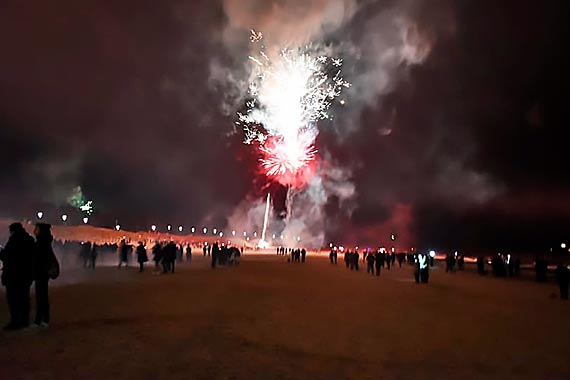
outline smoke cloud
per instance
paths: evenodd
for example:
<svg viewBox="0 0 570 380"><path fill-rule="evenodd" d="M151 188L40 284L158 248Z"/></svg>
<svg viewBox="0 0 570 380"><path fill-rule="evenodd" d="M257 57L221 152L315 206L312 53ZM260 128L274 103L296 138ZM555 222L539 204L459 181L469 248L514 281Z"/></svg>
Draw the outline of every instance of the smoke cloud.
<svg viewBox="0 0 570 380"><path fill-rule="evenodd" d="M210 83L215 87L223 88L224 100L221 108L229 115L243 104L251 74L247 65L247 54L254 44L244 48L244 40L252 29L263 34L263 44L270 53L285 48L301 48L308 45L319 46L344 59L344 75L353 85L342 98L343 107L337 108L335 116L340 115L336 122L323 124L320 128L335 128L337 138L342 139L359 128L361 114L368 107L377 107L381 102L382 97L394 90L399 80L405 77L410 66L422 64L431 51L432 39L422 33L413 18L413 3L405 1L386 6L375 1L329 0L308 0L271 1L253 0L240 1L226 0L223 6L227 21L223 34L224 45L234 64L226 67L218 61L211 62ZM285 219L274 218L270 226L279 228L278 234L283 235L287 245L297 245L299 237L306 246L321 247L325 241L327 231L334 231L331 220L327 215L326 206L330 199L336 199L339 210L335 214L351 216L357 196L356 188L351 179L354 164L349 163L342 165L332 159L327 146L319 147L321 156L319 169L305 188L289 195L287 207L290 212ZM235 226L237 220L253 229L259 229L263 218L263 201L245 201L236 209L229 223ZM379 134L389 135L393 127L390 123Z"/></svg>

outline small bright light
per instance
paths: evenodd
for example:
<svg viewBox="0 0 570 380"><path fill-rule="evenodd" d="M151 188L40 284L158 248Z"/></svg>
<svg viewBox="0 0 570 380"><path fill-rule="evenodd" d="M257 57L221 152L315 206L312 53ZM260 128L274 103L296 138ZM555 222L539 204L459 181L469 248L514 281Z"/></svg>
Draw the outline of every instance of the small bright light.
<svg viewBox="0 0 570 380"><path fill-rule="evenodd" d="M338 102L342 105L345 105L345 100L342 99Z"/></svg>
<svg viewBox="0 0 570 380"><path fill-rule="evenodd" d="M432 250L429 252L429 256L433 258L435 257L436 253L434 250Z"/></svg>
<svg viewBox="0 0 570 380"><path fill-rule="evenodd" d="M194 226L192 227L191 228L191 232L194 233L195 233L195 229L196 230Z"/></svg>
<svg viewBox="0 0 570 380"><path fill-rule="evenodd" d="M344 247L342 246L340 246L339 249L342 253L344 251Z"/></svg>
<svg viewBox="0 0 570 380"><path fill-rule="evenodd" d="M257 237L257 232L255 232L253 233L254 237Z"/></svg>
<svg viewBox="0 0 570 380"><path fill-rule="evenodd" d="M83 223L86 224L88 223L89 219L88 217L84 217L83 219Z"/></svg>
<svg viewBox="0 0 570 380"><path fill-rule="evenodd" d="M232 236L235 236L236 235L236 231L234 230L232 230Z"/></svg>
<svg viewBox="0 0 570 380"><path fill-rule="evenodd" d="M183 231L183 227L181 224L178 228L179 232L182 232Z"/></svg>
<svg viewBox="0 0 570 380"><path fill-rule="evenodd" d="M38 219L42 219L43 215L44 215L43 212L39 211L38 213L37 211L37 217Z"/></svg>
<svg viewBox="0 0 570 380"><path fill-rule="evenodd" d="M223 232L220 232L219 234L220 238L223 237Z"/></svg>
<svg viewBox="0 0 570 380"><path fill-rule="evenodd" d="M331 249L333 247L333 243L330 243L329 246Z"/></svg>
<svg viewBox="0 0 570 380"><path fill-rule="evenodd" d="M153 224L152 226L151 224L151 229L154 233L155 230L156 232L157 226Z"/></svg>
<svg viewBox="0 0 570 380"><path fill-rule="evenodd" d="M284 239L284 235L282 233L280 236L280 239Z"/></svg>
<svg viewBox="0 0 570 380"><path fill-rule="evenodd" d="M250 239L248 236L246 240L249 241Z"/></svg>
<svg viewBox="0 0 570 380"><path fill-rule="evenodd" d="M247 232L245 230L243 233L244 238L245 237L247 236Z"/></svg>
<svg viewBox="0 0 570 380"><path fill-rule="evenodd" d="M299 235L297 238L297 241L300 241L301 239L301 238Z"/></svg>
<svg viewBox="0 0 570 380"><path fill-rule="evenodd" d="M205 226L203 229L203 233L206 234L207 233L207 229Z"/></svg>
<svg viewBox="0 0 570 380"><path fill-rule="evenodd" d="M215 228L213 228L213 231L212 231L214 235L217 234L217 229Z"/></svg>
<svg viewBox="0 0 570 380"><path fill-rule="evenodd" d="M115 227L115 228L118 232L121 228L121 227L118 223Z"/></svg>
<svg viewBox="0 0 570 380"><path fill-rule="evenodd" d="M394 241L395 241L396 237L395 234L391 234L390 237L391 240Z"/></svg>
<svg viewBox="0 0 570 380"><path fill-rule="evenodd" d="M567 247L566 243L561 243L561 248L564 249Z"/></svg>
<svg viewBox="0 0 570 380"><path fill-rule="evenodd" d="M64 213L61 217L64 222L66 222L68 218L69 217L65 214Z"/></svg>
<svg viewBox="0 0 570 380"><path fill-rule="evenodd" d="M272 236L272 239L275 239L276 237L276 236L274 233Z"/></svg>
<svg viewBox="0 0 570 380"><path fill-rule="evenodd" d="M392 254L393 253L395 252L395 248L393 246L391 249Z"/></svg>
<svg viewBox="0 0 570 380"><path fill-rule="evenodd" d="M172 227L170 224L168 225L167 226L167 230L170 231L171 231Z"/></svg>
<svg viewBox="0 0 570 380"><path fill-rule="evenodd" d="M454 256L457 257L458 256L458 252L456 251L455 250Z"/></svg>

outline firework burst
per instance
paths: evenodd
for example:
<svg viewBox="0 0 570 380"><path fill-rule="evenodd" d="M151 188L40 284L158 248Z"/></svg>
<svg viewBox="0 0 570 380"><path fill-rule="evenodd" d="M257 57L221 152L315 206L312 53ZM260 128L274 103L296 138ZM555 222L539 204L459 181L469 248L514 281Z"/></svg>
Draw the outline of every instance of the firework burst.
<svg viewBox="0 0 570 380"><path fill-rule="evenodd" d="M309 46L302 49L283 49L277 53L275 59L270 59L269 55L262 48L258 56L248 57L254 66L253 78L249 86L249 99L246 103L246 111L238 114L237 125L244 129L245 144L258 143L261 154L261 166L267 176L275 179L286 186L301 187L307 182L314 171L315 161L318 153L314 143L318 134L317 123L321 120L330 119L329 110L332 103L341 93L342 89L351 85L341 77L342 59L328 57L322 49ZM251 41L256 44L261 41L262 33L252 31Z"/></svg>

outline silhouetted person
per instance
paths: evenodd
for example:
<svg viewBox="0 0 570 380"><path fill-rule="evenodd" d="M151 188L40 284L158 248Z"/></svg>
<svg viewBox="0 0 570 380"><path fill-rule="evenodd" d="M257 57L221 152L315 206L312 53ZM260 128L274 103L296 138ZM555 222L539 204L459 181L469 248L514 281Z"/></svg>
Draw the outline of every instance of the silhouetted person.
<svg viewBox="0 0 570 380"><path fill-rule="evenodd" d="M50 317L49 292L49 282L50 278L56 278L59 274L59 264L52 248L53 238L51 232L51 225L43 223L37 223L34 232L36 239L33 262L34 272L36 304L36 309L35 324L44 328L49 327Z"/></svg>
<svg viewBox="0 0 570 380"><path fill-rule="evenodd" d="M214 268L216 267L217 262L220 251L219 248L218 244L217 242L213 244L211 258L212 258L211 263L211 267Z"/></svg>
<svg viewBox="0 0 570 380"><path fill-rule="evenodd" d="M207 247L205 244L203 247L203 256L205 257L207 254Z"/></svg>
<svg viewBox="0 0 570 380"><path fill-rule="evenodd" d="M304 263L306 259L306 255L307 253L304 247L300 252L301 258L302 263Z"/></svg>
<svg viewBox="0 0 570 380"><path fill-rule="evenodd" d="M186 249L186 259L189 263L192 259L192 249L190 245L191 244L187 244Z"/></svg>
<svg viewBox="0 0 570 380"><path fill-rule="evenodd" d="M163 257L162 249L161 245L157 242L156 242L152 249L153 260L155 264L155 267L154 272L159 274L160 270L160 265L162 261Z"/></svg>
<svg viewBox="0 0 570 380"><path fill-rule="evenodd" d="M569 293L570 273L569 268L562 263L559 263L556 269L556 276L560 291L560 298L564 300L569 300Z"/></svg>
<svg viewBox="0 0 570 380"><path fill-rule="evenodd" d="M358 251L355 251L354 254L354 268L357 272L359 269L359 255Z"/></svg>
<svg viewBox="0 0 570 380"><path fill-rule="evenodd" d="M448 253L446 256L445 260L446 266L445 272L448 273L452 272L453 262L454 260L452 255L450 254L452 253Z"/></svg>
<svg viewBox="0 0 570 380"><path fill-rule="evenodd" d="M92 245L88 242L82 242L81 244L80 255L81 265L85 268L89 268L90 266L90 260Z"/></svg>
<svg viewBox="0 0 570 380"><path fill-rule="evenodd" d="M368 253L366 258L367 264L367 273L373 275L374 275L374 269L375 259L374 254L370 253Z"/></svg>
<svg viewBox="0 0 570 380"><path fill-rule="evenodd" d="M477 271L479 275L484 275L486 274L485 265L485 261L483 256L478 256L477 259Z"/></svg>
<svg viewBox="0 0 570 380"><path fill-rule="evenodd" d="M346 252L345 250L344 256L344 260L346 268L349 268L350 262L350 252L348 249Z"/></svg>
<svg viewBox="0 0 570 380"><path fill-rule="evenodd" d="M2 285L6 286L6 296L10 313L10 322L3 328L6 330L16 330L24 328L29 325L30 302L30 289L33 279L33 256L35 247L34 240L25 230L21 223L14 223L9 226L10 237L5 247L0 253L0 259L3 263L3 268L1 278Z"/></svg>
<svg viewBox="0 0 570 380"><path fill-rule="evenodd" d="M546 282L547 278L548 264L547 260L543 257L537 257L535 261L535 265L536 281L539 282Z"/></svg>
<svg viewBox="0 0 570 380"><path fill-rule="evenodd" d="M464 270L464 257L463 255L459 255L457 259L457 264L459 272Z"/></svg>
<svg viewBox="0 0 570 380"><path fill-rule="evenodd" d="M122 239L120 243L118 248L119 252L119 261L118 268L120 269L123 263L128 267L128 255L129 249L127 244L126 243L125 239Z"/></svg>
<svg viewBox="0 0 570 380"><path fill-rule="evenodd" d="M175 273L175 264L177 252L177 248L175 243L171 241L164 246L163 251L163 257L162 261L163 265L163 273Z"/></svg>
<svg viewBox="0 0 570 380"><path fill-rule="evenodd" d="M136 251L137 261L139 265L139 272L143 272L144 268L144 262L145 264L148 260L147 252L142 242L139 242L137 246Z"/></svg>
<svg viewBox="0 0 570 380"><path fill-rule="evenodd" d="M404 253L400 253L399 255L398 253L398 260L399 268L401 268L404 260L405 260L405 255Z"/></svg>
<svg viewBox="0 0 570 380"><path fill-rule="evenodd" d="M329 259L331 264L334 263L334 251L332 248L329 254Z"/></svg>
<svg viewBox="0 0 570 380"><path fill-rule="evenodd" d="M96 266L96 262L98 255L99 246L95 243L93 243L90 254L89 267L90 269L94 270Z"/></svg>
<svg viewBox="0 0 570 380"><path fill-rule="evenodd" d="M380 276L381 272L382 265L381 260L382 262L382 253L379 251L377 251L374 255L375 272L376 276Z"/></svg>
<svg viewBox="0 0 570 380"><path fill-rule="evenodd" d="M207 251L209 257L211 254L212 248L213 247L209 245L207 247Z"/></svg>

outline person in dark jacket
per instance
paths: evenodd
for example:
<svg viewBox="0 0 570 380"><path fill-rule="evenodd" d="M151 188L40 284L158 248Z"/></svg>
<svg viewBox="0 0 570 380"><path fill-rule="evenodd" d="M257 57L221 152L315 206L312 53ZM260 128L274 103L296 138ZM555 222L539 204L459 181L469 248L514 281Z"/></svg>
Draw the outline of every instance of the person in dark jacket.
<svg viewBox="0 0 570 380"><path fill-rule="evenodd" d="M36 302L36 309L35 324L44 328L48 327L50 320L49 289L50 271L52 266L57 265L57 259L52 248L53 238L51 232L51 225L43 223L39 223L35 225L34 234L36 239L33 262Z"/></svg>
<svg viewBox="0 0 570 380"><path fill-rule="evenodd" d="M367 265L367 273L373 275L374 275L374 272L375 258L374 254L370 252L371 253L368 253L366 257Z"/></svg>
<svg viewBox="0 0 570 380"><path fill-rule="evenodd" d="M568 300L569 298L570 271L566 265L565 266L562 262L557 265L556 271L556 276L560 291L560 298L563 300Z"/></svg>
<svg viewBox="0 0 570 380"><path fill-rule="evenodd" d="M126 239L122 239L120 243L118 248L119 252L119 261L118 268L120 269L123 263L128 267L128 258L129 248L125 240Z"/></svg>
<svg viewBox="0 0 570 380"><path fill-rule="evenodd" d="M147 252L142 242L139 242L136 249L137 262L139 263L139 272L143 272L144 268L144 262L145 264L148 260Z"/></svg>
<svg viewBox="0 0 570 380"><path fill-rule="evenodd" d="M153 247L152 250L153 260L155 264L154 273L156 274L160 273L160 265L163 258L162 249L162 248L158 241L157 241Z"/></svg>
<svg viewBox="0 0 570 380"><path fill-rule="evenodd" d="M382 253L378 249L374 255L375 272L376 276L380 276L381 272L382 264Z"/></svg>
<svg viewBox="0 0 570 380"><path fill-rule="evenodd" d="M213 245L211 253L212 251L211 258L212 258L211 263L211 267L214 268L215 268L219 257L220 251L219 247L217 242Z"/></svg>
<svg viewBox="0 0 570 380"><path fill-rule="evenodd" d="M5 248L0 253L0 259L3 263L3 267L1 279L2 285L6 286L6 296L10 313L10 322L3 328L6 330L16 330L24 328L29 325L30 302L30 289L33 279L33 261L34 241L32 237L26 232L21 223L14 223L9 226L10 236Z"/></svg>
<svg viewBox="0 0 570 380"><path fill-rule="evenodd" d="M306 253L307 253L304 247L300 252L301 257L301 261L303 264L306 260Z"/></svg>

